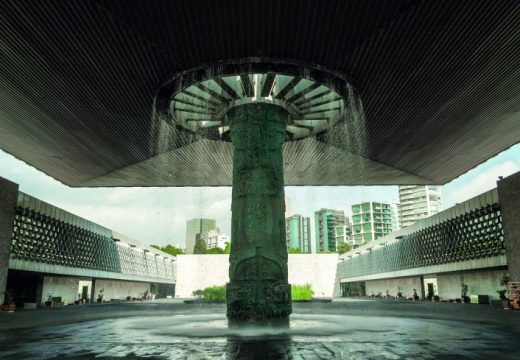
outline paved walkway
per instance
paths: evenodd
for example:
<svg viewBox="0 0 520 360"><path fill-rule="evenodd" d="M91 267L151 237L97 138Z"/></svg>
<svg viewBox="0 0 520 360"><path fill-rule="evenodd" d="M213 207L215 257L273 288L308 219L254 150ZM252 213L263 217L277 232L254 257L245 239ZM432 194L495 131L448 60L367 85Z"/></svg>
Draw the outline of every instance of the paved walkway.
<svg viewBox="0 0 520 360"><path fill-rule="evenodd" d="M149 303L132 303L116 305L72 306L59 309L45 309L0 314L0 359L113 359L117 358L180 359L405 359L518 359L518 340L520 333L520 312L497 309L484 305L418 302L370 301L351 300L328 303L295 303L290 328L251 327L247 328L228 328L225 316L225 305L187 305L176 301Z"/></svg>

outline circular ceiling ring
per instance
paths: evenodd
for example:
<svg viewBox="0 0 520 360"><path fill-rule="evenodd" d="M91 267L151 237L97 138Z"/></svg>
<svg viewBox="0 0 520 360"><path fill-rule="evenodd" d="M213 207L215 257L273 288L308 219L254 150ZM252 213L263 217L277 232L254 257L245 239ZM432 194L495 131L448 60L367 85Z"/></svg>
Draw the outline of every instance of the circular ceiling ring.
<svg viewBox="0 0 520 360"><path fill-rule="evenodd" d="M229 141L229 124L226 113L233 107L253 103L270 103L283 107L288 114L286 126L287 134L286 141L297 140L322 133L340 121L346 121L349 107L357 97L355 90L345 77L317 66L313 66L283 62L266 62L258 58L216 63L177 73L158 90L154 103L154 114L177 127L209 139Z"/></svg>

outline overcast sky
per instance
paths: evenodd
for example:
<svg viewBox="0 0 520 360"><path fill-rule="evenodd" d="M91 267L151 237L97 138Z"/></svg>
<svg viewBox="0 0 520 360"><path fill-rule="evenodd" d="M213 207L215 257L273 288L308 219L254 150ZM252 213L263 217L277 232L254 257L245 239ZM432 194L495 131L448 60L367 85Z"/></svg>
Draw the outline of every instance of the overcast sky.
<svg viewBox="0 0 520 360"><path fill-rule="evenodd" d="M231 187L211 188L70 188L8 154L0 150L0 175L19 184L22 191L106 227L120 232L145 244L169 244L178 245L185 239L186 221L194 217L212 218L217 220L217 225L223 232L230 234L231 208ZM362 201L398 201L397 186L337 186L335 187L286 187L285 191L293 213L298 213L313 218L314 211L321 208L344 209L349 216L352 204ZM444 209L495 187L498 176L507 176L520 170L520 143L457 178L443 187Z"/></svg>

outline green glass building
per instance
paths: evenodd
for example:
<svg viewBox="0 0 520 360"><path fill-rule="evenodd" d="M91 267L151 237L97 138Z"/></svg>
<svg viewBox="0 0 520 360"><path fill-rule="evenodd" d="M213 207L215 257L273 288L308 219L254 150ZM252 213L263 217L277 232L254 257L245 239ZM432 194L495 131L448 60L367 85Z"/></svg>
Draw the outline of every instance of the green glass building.
<svg viewBox="0 0 520 360"><path fill-rule="evenodd" d="M363 202L363 203L352 205L352 246L358 246L386 235L392 232L392 209L390 203L372 202Z"/></svg>
<svg viewBox="0 0 520 360"><path fill-rule="evenodd" d="M296 214L286 218L286 234L287 248L298 248L303 253L311 253L310 228L310 217L304 217L298 214Z"/></svg>
<svg viewBox="0 0 520 360"><path fill-rule="evenodd" d="M343 210L326 209L322 209L315 212L315 224L316 246L316 253L331 251L329 252L336 252L336 233L335 228L346 224L346 218Z"/></svg>

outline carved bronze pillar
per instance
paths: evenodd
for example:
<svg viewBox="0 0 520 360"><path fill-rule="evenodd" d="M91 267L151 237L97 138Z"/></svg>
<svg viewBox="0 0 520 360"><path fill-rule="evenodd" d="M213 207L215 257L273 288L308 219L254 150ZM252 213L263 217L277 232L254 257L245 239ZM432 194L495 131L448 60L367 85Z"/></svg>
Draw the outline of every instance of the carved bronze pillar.
<svg viewBox="0 0 520 360"><path fill-rule="evenodd" d="M344 76L322 68L287 62L265 62L266 59L254 58L224 61L182 72L174 76L161 86L154 101L154 119L158 120L154 128L154 143L162 148L154 150L158 155L191 144L200 139L228 142L232 141L234 149L232 211L232 236L229 273L230 279L227 289L227 315L230 320L258 320L283 319L277 325L286 323L291 312L290 288L287 273L287 253L285 239L284 187L282 149L283 141L291 142L320 134L320 141L350 139L345 132L347 120L362 118L362 106L355 90L345 81ZM196 173L189 172L185 179L180 171L178 181L185 181ZM211 179L211 184L226 184ZM217 178L227 179L225 172ZM200 178L200 185L206 181Z"/></svg>
<svg viewBox="0 0 520 360"><path fill-rule="evenodd" d="M232 208L232 236L229 273L230 281L227 287L227 317L231 320L242 321L287 318L291 311L290 285L288 283L287 252L285 236L285 212L282 145L285 140L287 113L281 106L265 103L251 103L231 108L227 114L230 126L232 143L234 148Z"/></svg>

